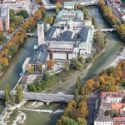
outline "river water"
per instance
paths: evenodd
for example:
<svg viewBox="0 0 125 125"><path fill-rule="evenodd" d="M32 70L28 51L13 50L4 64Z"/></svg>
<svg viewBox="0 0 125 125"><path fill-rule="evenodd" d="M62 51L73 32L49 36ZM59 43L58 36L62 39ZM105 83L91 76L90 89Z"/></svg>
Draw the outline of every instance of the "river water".
<svg viewBox="0 0 125 125"><path fill-rule="evenodd" d="M113 61L120 51L122 46L124 45L115 33L107 33L108 43L108 45L106 49L106 52L100 56L101 57L97 59L92 66L83 76L83 80L86 80L97 74L104 69L108 67L111 62ZM28 38L26 42L23 46L19 51L16 57L15 57L11 66L2 78L1 81L0 85L0 89L3 89L6 83L9 83L11 87L11 88L15 85L17 80L18 80L21 69L23 62L27 56L31 56L31 54L33 50L33 45L37 44L37 39L35 38ZM59 118L60 114L56 115L51 114L47 113L40 113L30 112L26 111L27 119L25 122L26 125L35 125L33 124L40 125L55 125L57 119ZM97 7L93 6L94 7L89 7L88 9L91 16L95 17L95 20L99 28L105 28L109 27L107 23L104 20L99 11ZM70 86L64 85L59 86L61 87L54 87L54 91L59 92L60 90L61 89L67 92L67 91L72 92L71 86L73 89L73 84L70 85L70 82L69 85ZM3 108L3 104L1 100L0 106L0 110L4 109Z"/></svg>

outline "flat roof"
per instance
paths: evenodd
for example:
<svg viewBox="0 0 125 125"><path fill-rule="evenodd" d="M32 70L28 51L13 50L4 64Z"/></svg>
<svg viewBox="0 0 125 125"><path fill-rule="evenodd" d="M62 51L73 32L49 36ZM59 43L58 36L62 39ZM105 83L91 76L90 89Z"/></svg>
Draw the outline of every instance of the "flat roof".
<svg viewBox="0 0 125 125"><path fill-rule="evenodd" d="M68 44L62 43L64 44L56 43L50 43L49 48L50 49L73 49L74 47L74 45L72 44Z"/></svg>
<svg viewBox="0 0 125 125"><path fill-rule="evenodd" d="M83 20L83 12L79 10L69 10L71 11L67 10L64 9L60 11L57 16L55 22L63 21L76 20L78 21Z"/></svg>
<svg viewBox="0 0 125 125"><path fill-rule="evenodd" d="M40 46L39 46L35 53L33 55L30 61L30 64L44 64L46 62L48 55L48 47L46 45L42 45Z"/></svg>
<svg viewBox="0 0 125 125"><path fill-rule="evenodd" d="M89 27L85 26L78 29L68 29L68 28L65 30L64 31L64 27L53 26L53 27L48 30L45 36L46 37L46 41L51 42L51 41L55 41L59 43L66 42L72 43L77 42L81 43L83 42L87 42L90 37L91 37L92 34L93 36L92 32L89 32L92 30L91 27ZM78 32L75 32L76 31Z"/></svg>

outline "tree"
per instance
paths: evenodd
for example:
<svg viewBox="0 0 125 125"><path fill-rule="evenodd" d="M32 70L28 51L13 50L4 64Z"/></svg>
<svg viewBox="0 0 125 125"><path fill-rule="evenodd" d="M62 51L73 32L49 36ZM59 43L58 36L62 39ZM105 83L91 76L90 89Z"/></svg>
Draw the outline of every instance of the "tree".
<svg viewBox="0 0 125 125"><path fill-rule="evenodd" d="M66 108L65 109L64 114L66 115L70 112L75 108L77 104L74 100L70 100Z"/></svg>
<svg viewBox="0 0 125 125"><path fill-rule="evenodd" d="M9 84L6 84L5 89L5 100L6 104L8 104L10 100L10 89Z"/></svg>
<svg viewBox="0 0 125 125"><path fill-rule="evenodd" d="M56 125L78 125L76 121L70 118L64 116L63 115L59 121L58 121Z"/></svg>
<svg viewBox="0 0 125 125"><path fill-rule="evenodd" d="M42 4L42 1L40 0L36 0L36 3L40 5Z"/></svg>
<svg viewBox="0 0 125 125"><path fill-rule="evenodd" d="M54 60L51 59L47 61L47 67L48 69L52 69L52 67L53 67L55 63Z"/></svg>
<svg viewBox="0 0 125 125"><path fill-rule="evenodd" d="M54 17L52 16L48 16L45 21L47 23L51 25L52 25L54 21Z"/></svg>
<svg viewBox="0 0 125 125"><path fill-rule="evenodd" d="M124 41L125 39L125 24L123 24L119 26L118 25L117 30L120 36Z"/></svg>
<svg viewBox="0 0 125 125"><path fill-rule="evenodd" d="M0 35L0 42L4 43L6 41L6 37L4 35Z"/></svg>
<svg viewBox="0 0 125 125"><path fill-rule="evenodd" d="M16 90L15 99L16 103L20 103L23 99L23 91L21 86L19 84L16 88Z"/></svg>
<svg viewBox="0 0 125 125"><path fill-rule="evenodd" d="M58 13L62 7L61 3L59 2L57 2L56 5L56 12Z"/></svg>
<svg viewBox="0 0 125 125"><path fill-rule="evenodd" d="M29 64L27 67L26 71L30 74L34 73L34 66Z"/></svg>
<svg viewBox="0 0 125 125"><path fill-rule="evenodd" d="M10 9L9 11L10 21L11 22L15 21L15 14L14 10Z"/></svg>
<svg viewBox="0 0 125 125"><path fill-rule="evenodd" d="M16 25L22 24L24 20L23 16L17 16L16 15L15 20Z"/></svg>
<svg viewBox="0 0 125 125"><path fill-rule="evenodd" d="M101 32L96 32L96 34L94 36L94 42L97 43L100 49L100 50L104 48L105 46L105 37L103 33Z"/></svg>
<svg viewBox="0 0 125 125"><path fill-rule="evenodd" d="M80 81L80 77L78 75L76 85L76 89L78 92L79 94L80 90L80 86L81 88Z"/></svg>
<svg viewBox="0 0 125 125"><path fill-rule="evenodd" d="M79 103L79 108L78 108L80 116L80 117L84 118L88 116L88 109L87 102L83 100Z"/></svg>
<svg viewBox="0 0 125 125"><path fill-rule="evenodd" d="M25 19L29 17L29 15L27 11L25 10L21 10L15 15L20 16L21 16Z"/></svg>
<svg viewBox="0 0 125 125"><path fill-rule="evenodd" d="M76 64L76 69L80 71L83 70L83 66L77 59Z"/></svg>
<svg viewBox="0 0 125 125"><path fill-rule="evenodd" d="M79 118L77 119L78 125L87 125L87 120L84 118Z"/></svg>
<svg viewBox="0 0 125 125"><path fill-rule="evenodd" d="M84 64L85 60L84 60L83 56L79 56L78 59L78 61L82 64Z"/></svg>
<svg viewBox="0 0 125 125"><path fill-rule="evenodd" d="M79 100L79 95L78 90L75 89L74 98L74 99L76 102L77 104Z"/></svg>
<svg viewBox="0 0 125 125"><path fill-rule="evenodd" d="M64 71L70 70L69 69L69 61L67 59L64 63Z"/></svg>
<svg viewBox="0 0 125 125"><path fill-rule="evenodd" d="M10 56L14 56L16 54L17 50L17 47L14 43L10 48L10 53L9 51Z"/></svg>

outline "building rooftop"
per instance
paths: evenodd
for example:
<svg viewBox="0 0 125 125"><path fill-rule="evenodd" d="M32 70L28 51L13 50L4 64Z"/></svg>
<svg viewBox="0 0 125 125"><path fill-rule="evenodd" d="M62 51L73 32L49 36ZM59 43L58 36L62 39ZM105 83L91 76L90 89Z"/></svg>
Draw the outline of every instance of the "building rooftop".
<svg viewBox="0 0 125 125"><path fill-rule="evenodd" d="M60 11L57 16L55 22L66 21L72 21L70 20L75 21L76 20L77 21L81 21L82 19L82 22L84 17L83 16L83 12L79 10L69 10L71 11L67 10L64 9Z"/></svg>
<svg viewBox="0 0 125 125"><path fill-rule="evenodd" d="M64 42L70 42L68 43L73 42L81 43L84 42L88 42L90 37L91 37L93 36L91 27L82 27L78 29L72 28L68 25L66 25L61 27L55 26L54 26L48 30L48 31L45 36L46 37L46 41L52 41L61 42L59 43Z"/></svg>
<svg viewBox="0 0 125 125"><path fill-rule="evenodd" d="M63 51L73 51L74 45L72 44L64 44L66 43L62 44L58 43L54 44L55 43L50 43L49 48L49 49L54 51L54 50L58 51L56 50Z"/></svg>
<svg viewBox="0 0 125 125"><path fill-rule="evenodd" d="M125 95L125 93L123 92L102 92L101 94L101 98L102 98L106 97L104 98L109 97L115 98L120 97L124 97Z"/></svg>
<svg viewBox="0 0 125 125"><path fill-rule="evenodd" d="M97 122L101 121L108 122L112 121L112 118L109 116L105 116L104 113L103 109L100 109L99 111L99 115L96 119L96 123Z"/></svg>
<svg viewBox="0 0 125 125"><path fill-rule="evenodd" d="M48 55L48 47L46 45L42 45L38 47L39 48L35 50L33 56L30 61L30 63L41 64L45 63L47 59Z"/></svg>

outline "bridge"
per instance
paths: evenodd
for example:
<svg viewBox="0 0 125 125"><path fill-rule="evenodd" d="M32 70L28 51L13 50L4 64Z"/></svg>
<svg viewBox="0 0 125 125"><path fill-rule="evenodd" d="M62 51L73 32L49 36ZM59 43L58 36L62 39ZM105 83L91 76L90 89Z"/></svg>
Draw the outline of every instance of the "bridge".
<svg viewBox="0 0 125 125"><path fill-rule="evenodd" d="M33 36L37 37L37 34L35 33L26 33L27 36Z"/></svg>
<svg viewBox="0 0 125 125"><path fill-rule="evenodd" d="M28 92L24 92L24 100L27 101L40 101L46 103L57 102L61 102L68 103L72 98L73 100L73 95L63 94L59 94L55 93L57 94L51 93L42 93ZM4 91L0 91L0 98L4 99L5 98L4 93ZM15 92L14 90L13 92Z"/></svg>
<svg viewBox="0 0 125 125"><path fill-rule="evenodd" d="M89 1L84 0L80 0L81 4L81 5L88 6L97 5L98 4L98 0L87 0Z"/></svg>
<svg viewBox="0 0 125 125"><path fill-rule="evenodd" d="M94 32L112 32L117 30L114 28L105 28L103 29L95 29Z"/></svg>

